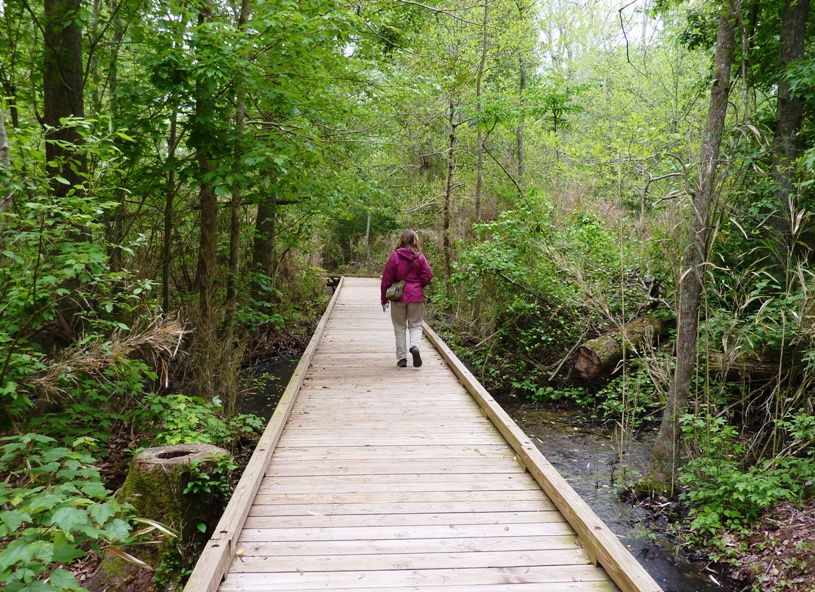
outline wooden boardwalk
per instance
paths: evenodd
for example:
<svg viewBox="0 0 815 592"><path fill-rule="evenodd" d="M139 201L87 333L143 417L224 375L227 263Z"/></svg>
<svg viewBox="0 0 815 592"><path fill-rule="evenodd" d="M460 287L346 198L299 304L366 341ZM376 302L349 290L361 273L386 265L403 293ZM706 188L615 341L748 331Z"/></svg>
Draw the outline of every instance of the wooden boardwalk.
<svg viewBox="0 0 815 592"><path fill-rule="evenodd" d="M396 368L390 314L384 314L378 304L378 280L345 277L340 284L217 529L186 586L185 592L303 590L471 590L478 592L506 590L565 591L657 591L661 590L427 326L422 346L423 367Z"/></svg>

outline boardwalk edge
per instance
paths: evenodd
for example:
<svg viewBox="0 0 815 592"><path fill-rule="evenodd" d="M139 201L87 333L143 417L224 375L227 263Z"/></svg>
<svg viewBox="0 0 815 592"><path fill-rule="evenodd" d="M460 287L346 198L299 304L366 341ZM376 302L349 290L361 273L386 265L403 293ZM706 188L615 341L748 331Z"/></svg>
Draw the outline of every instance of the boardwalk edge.
<svg viewBox="0 0 815 592"><path fill-rule="evenodd" d="M423 329L426 336L459 378L462 383L481 407L482 411L492 422L514 450L523 464L577 533L580 541L588 554L597 560L623 592L663 592L661 588L631 554L607 526L549 462L524 433L427 323L423 323Z"/></svg>
<svg viewBox="0 0 815 592"><path fill-rule="evenodd" d="M242 528L254 498L267 471L277 443L288 419L317 347L344 283L341 279L318 325L254 451L234 492L210 540L199 558L187 583L184 588L184 592L216 592L237 551L235 538Z"/></svg>

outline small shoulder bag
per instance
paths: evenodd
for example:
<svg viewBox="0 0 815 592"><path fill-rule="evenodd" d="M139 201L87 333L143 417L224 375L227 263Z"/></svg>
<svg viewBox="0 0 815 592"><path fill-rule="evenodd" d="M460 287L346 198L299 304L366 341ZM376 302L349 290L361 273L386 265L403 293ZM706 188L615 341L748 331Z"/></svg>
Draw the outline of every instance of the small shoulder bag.
<svg viewBox="0 0 815 592"><path fill-rule="evenodd" d="M393 283L386 289L386 298L391 301L395 302L401 300L406 279L412 268L413 264L418 256L414 256L403 279Z"/></svg>

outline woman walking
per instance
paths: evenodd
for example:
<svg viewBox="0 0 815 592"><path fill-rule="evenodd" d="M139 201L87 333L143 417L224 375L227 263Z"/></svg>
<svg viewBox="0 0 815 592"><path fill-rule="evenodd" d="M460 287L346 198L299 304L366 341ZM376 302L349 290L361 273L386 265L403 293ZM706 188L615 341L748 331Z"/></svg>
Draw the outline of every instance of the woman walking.
<svg viewBox="0 0 815 592"><path fill-rule="evenodd" d="M385 295L389 285L405 279L401 300L392 302L391 315L396 341L397 366L406 367L408 350L411 354L414 368L421 366L420 346L425 305L424 288L432 281L432 272L429 264L420 250L419 237L412 229L405 229L400 237L397 249L390 257L383 272L381 286L381 302L384 308L389 302ZM407 336L409 333L409 346Z"/></svg>

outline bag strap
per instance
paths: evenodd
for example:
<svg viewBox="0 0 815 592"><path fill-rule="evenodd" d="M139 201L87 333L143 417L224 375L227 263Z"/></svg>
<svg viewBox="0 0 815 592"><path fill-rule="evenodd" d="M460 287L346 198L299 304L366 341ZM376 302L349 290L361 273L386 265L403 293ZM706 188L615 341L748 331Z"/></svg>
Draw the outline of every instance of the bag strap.
<svg viewBox="0 0 815 592"><path fill-rule="evenodd" d="M400 280L398 281L406 281L406 279L410 272L415 261L418 257L418 255L414 255L414 257L410 262L410 264L406 273L404 277Z"/></svg>

